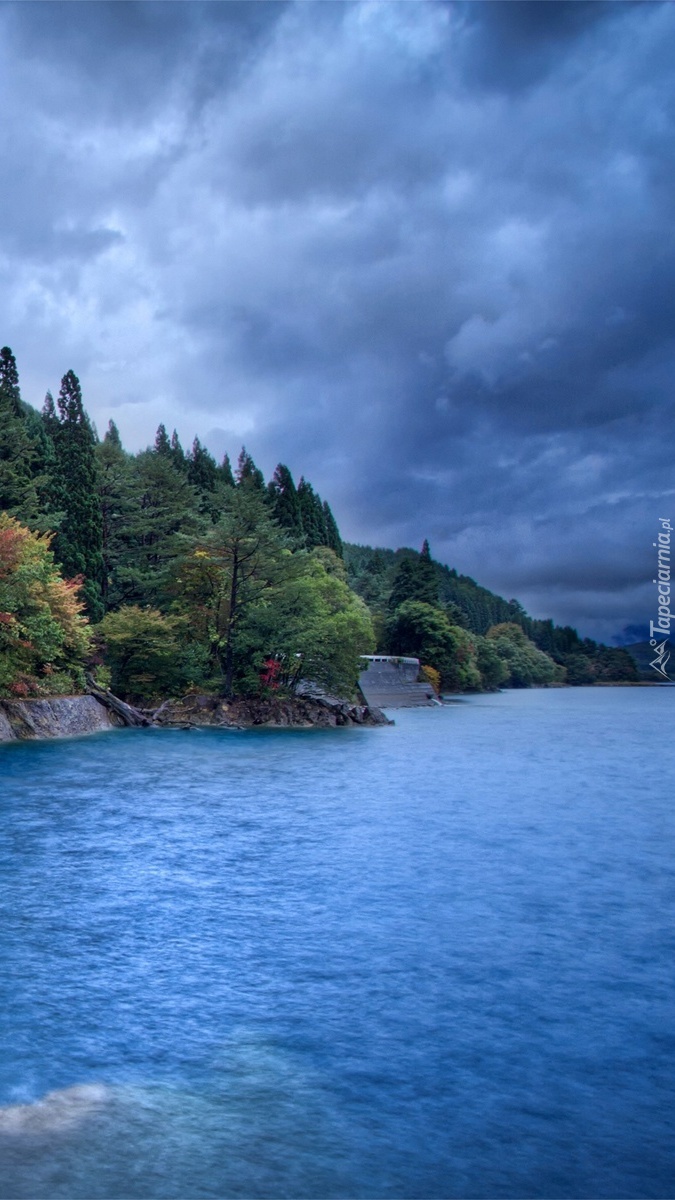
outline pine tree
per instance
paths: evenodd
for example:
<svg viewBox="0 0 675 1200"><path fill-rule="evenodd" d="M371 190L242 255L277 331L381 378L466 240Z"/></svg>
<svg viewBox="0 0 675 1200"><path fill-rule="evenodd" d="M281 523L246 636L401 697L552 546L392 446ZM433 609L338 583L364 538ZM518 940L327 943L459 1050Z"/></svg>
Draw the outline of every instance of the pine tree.
<svg viewBox="0 0 675 1200"><path fill-rule="evenodd" d="M302 517L297 492L291 472L288 467L280 463L276 468L272 479L268 485L267 492L272 514L282 528L286 529L296 541L302 539L303 534Z"/></svg>
<svg viewBox="0 0 675 1200"><path fill-rule="evenodd" d="M195 437L191 451L187 459L187 474L188 480L198 491L211 493L215 491L218 479L218 468L215 460L206 448L201 445L199 438Z"/></svg>
<svg viewBox="0 0 675 1200"><path fill-rule="evenodd" d="M104 443L114 446L117 448L121 449L122 445L119 431L114 421L110 420L108 424L108 428L104 436Z"/></svg>
<svg viewBox="0 0 675 1200"><path fill-rule="evenodd" d="M15 358L10 348L6 346L0 349L0 395L16 417L21 415L22 405L19 384L19 376Z"/></svg>
<svg viewBox="0 0 675 1200"><path fill-rule="evenodd" d="M429 543L425 538L420 554L416 571L416 579L417 593L414 598L419 601L434 605L438 605L439 595L439 585L436 567L431 555Z"/></svg>
<svg viewBox="0 0 675 1200"><path fill-rule="evenodd" d="M174 429L172 435L170 445L170 455L173 465L178 469L184 472L187 470L187 464L186 457L179 439L176 429Z"/></svg>
<svg viewBox="0 0 675 1200"><path fill-rule="evenodd" d="M97 621L103 614L101 591L104 570L102 552L102 520L98 492L97 468L95 450L97 440L90 420L83 406L80 382L71 369L63 378L58 399L58 416L53 412L54 406L47 404L46 419L52 430L60 488L60 497L64 504L65 516L54 542L55 555L67 577L84 575L83 594L90 617Z"/></svg>
<svg viewBox="0 0 675 1200"><path fill-rule="evenodd" d="M171 452L171 444L164 424L163 423L158 426L154 444L154 451L159 454L166 456L170 456Z"/></svg>
<svg viewBox="0 0 675 1200"><path fill-rule="evenodd" d="M304 534L308 548L328 544L328 537L322 503L320 497L315 493L311 484L301 477L297 491L298 499L300 506Z"/></svg>
<svg viewBox="0 0 675 1200"><path fill-rule="evenodd" d="M226 487L235 487L235 480L230 460L227 452L224 456L222 463L218 469L221 483Z"/></svg>
<svg viewBox="0 0 675 1200"><path fill-rule="evenodd" d="M244 485L262 493L265 491L264 475L255 464L251 456L246 450L245 446L242 446L238 461L236 476L236 482L238 486Z"/></svg>
<svg viewBox="0 0 675 1200"><path fill-rule="evenodd" d="M325 500L322 507L327 537L327 544L339 558L343 559L343 545L337 524L328 503Z"/></svg>
<svg viewBox="0 0 675 1200"><path fill-rule="evenodd" d="M98 491L102 523L102 546L103 568L101 583L104 608L109 608L114 597L114 573L123 552L125 528L131 516L132 506L130 492L131 457L123 450L118 430L111 420L102 443L96 445Z"/></svg>
<svg viewBox="0 0 675 1200"><path fill-rule="evenodd" d="M0 507L31 527L36 529L40 524L39 517L40 503L36 478L39 474L39 456L36 436L32 436L27 415L27 407L22 404L19 387L19 379L14 356L7 346L0 350Z"/></svg>

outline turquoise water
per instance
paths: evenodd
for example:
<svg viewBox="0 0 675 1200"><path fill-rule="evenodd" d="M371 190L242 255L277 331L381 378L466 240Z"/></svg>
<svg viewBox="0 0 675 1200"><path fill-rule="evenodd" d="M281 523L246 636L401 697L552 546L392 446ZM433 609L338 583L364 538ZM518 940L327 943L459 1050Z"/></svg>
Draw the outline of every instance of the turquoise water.
<svg viewBox="0 0 675 1200"><path fill-rule="evenodd" d="M126 731L79 740L0 747L2 918L0 925L0 1105L28 1106L53 1090L96 1083L101 1088L0 1114L0 1196L5 1200L106 1197L667 1197L675 1194L674 1101L675 876L672 858L675 689L523 691L462 700L443 709L398 712L394 728L323 731Z"/></svg>

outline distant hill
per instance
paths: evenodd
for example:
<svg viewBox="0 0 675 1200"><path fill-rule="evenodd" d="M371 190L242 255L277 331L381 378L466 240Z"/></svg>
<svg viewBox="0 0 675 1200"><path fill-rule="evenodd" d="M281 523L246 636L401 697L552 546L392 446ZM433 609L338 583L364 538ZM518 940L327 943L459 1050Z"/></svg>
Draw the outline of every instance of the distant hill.
<svg viewBox="0 0 675 1200"><path fill-rule="evenodd" d="M401 598L424 599L443 610L453 623L480 637L485 636L490 628L502 624L518 625L536 647L556 663L565 667L567 683L580 685L598 682L636 682L637 676L634 658L623 648L608 647L589 638L581 638L573 627L531 617L517 599L505 599L454 569L433 559L426 541L422 553L408 547L395 550L345 543L343 550L349 585L367 604L374 618L379 651L386 652L388 622Z"/></svg>

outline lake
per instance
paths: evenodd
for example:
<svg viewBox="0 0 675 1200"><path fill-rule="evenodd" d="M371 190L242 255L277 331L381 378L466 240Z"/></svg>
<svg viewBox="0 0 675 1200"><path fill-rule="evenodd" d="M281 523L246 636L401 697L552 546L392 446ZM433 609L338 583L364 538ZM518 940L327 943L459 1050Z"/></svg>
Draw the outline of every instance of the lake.
<svg viewBox="0 0 675 1200"><path fill-rule="evenodd" d="M61 742L1 746L0 1105L28 1106L54 1090L96 1084L32 1108L0 1113L0 1196L3 1200L237 1197L476 1198L668 1197L675 1194L675 1055L674 688L593 688L514 692L461 699L440 709L398 711L394 728L248 732L132 730Z"/></svg>

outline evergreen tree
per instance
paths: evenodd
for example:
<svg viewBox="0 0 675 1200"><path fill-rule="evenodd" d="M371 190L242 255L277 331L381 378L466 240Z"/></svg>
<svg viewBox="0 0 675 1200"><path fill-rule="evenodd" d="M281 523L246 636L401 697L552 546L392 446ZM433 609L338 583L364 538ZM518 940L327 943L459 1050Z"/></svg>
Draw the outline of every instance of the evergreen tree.
<svg viewBox="0 0 675 1200"><path fill-rule="evenodd" d="M311 484L301 477L297 490L306 545L309 549L321 545L328 545L328 536L323 508L320 497L315 493Z"/></svg>
<svg viewBox="0 0 675 1200"><path fill-rule="evenodd" d="M165 425L163 423L158 426L154 444L154 449L156 453L169 457L171 454L171 443L168 436Z"/></svg>
<svg viewBox="0 0 675 1200"><path fill-rule="evenodd" d="M403 603L417 599L416 590L416 574L413 560L409 558L404 558L398 568L388 602L388 608L393 612Z"/></svg>
<svg viewBox="0 0 675 1200"><path fill-rule="evenodd" d="M220 481L225 487L235 487L235 480L230 460L228 454L226 453L220 466L218 469Z"/></svg>
<svg viewBox="0 0 675 1200"><path fill-rule="evenodd" d="M58 400L58 414L55 425L52 417L53 403L47 406L47 420L51 426L56 455L56 466L65 515L54 542L55 556L67 577L84 575L83 594L89 614L94 621L102 616L101 588L104 570L102 552L102 521L98 493L95 449L97 440L92 425L83 405L79 380L72 370L63 377Z"/></svg>
<svg viewBox="0 0 675 1200"><path fill-rule="evenodd" d="M184 536L195 536L212 523L200 513L198 496L183 472L176 470L170 458L147 449L129 460L129 475L118 498L121 518L115 529L115 537L109 567L109 581L108 607L116 608L123 604L132 605L168 607L171 599L171 577L174 564L182 551Z"/></svg>
<svg viewBox="0 0 675 1200"><path fill-rule="evenodd" d="M272 479L268 485L267 492L272 514L282 528L286 529L293 538L297 541L301 540L303 535L302 517L297 492L291 472L288 467L280 463L276 468Z"/></svg>
<svg viewBox="0 0 675 1200"><path fill-rule="evenodd" d="M22 405L19 387L19 379L14 356L7 346L0 351L0 507L33 528L39 527L40 501L37 478L39 471L37 439L31 433L26 413L28 408Z"/></svg>
<svg viewBox="0 0 675 1200"><path fill-rule="evenodd" d="M102 524L102 546L103 568L101 584L104 607L108 609L114 601L114 573L124 550L124 540L126 527L132 518L133 504L130 492L131 458L122 448L120 436L114 422L110 421L102 443L96 445L98 492Z"/></svg>
<svg viewBox="0 0 675 1200"><path fill-rule="evenodd" d="M207 449L201 445L199 438L195 437L191 452L187 458L187 474L188 480L198 491L211 493L215 491L218 479L218 468L214 459Z"/></svg>
<svg viewBox="0 0 675 1200"><path fill-rule="evenodd" d="M15 358L10 348L5 346L0 351L0 395L15 416L20 416L22 408L19 384L19 376Z"/></svg>
<svg viewBox="0 0 675 1200"><path fill-rule="evenodd" d="M343 546L338 527L330 507L325 500L322 506L327 538L327 545L339 558L343 559Z"/></svg>
<svg viewBox="0 0 675 1200"><path fill-rule="evenodd" d="M186 457L179 439L176 429L174 429L172 435L170 445L170 455L173 465L178 469L184 472L187 470L187 464Z"/></svg>
<svg viewBox="0 0 675 1200"><path fill-rule="evenodd" d="M439 601L439 588L436 565L431 557L428 541L425 539L421 552L416 560L409 557L404 558L401 562L394 580L388 606L394 612L403 602L412 601L437 606Z"/></svg>
<svg viewBox="0 0 675 1200"><path fill-rule="evenodd" d="M255 464L251 456L243 445L238 460L236 475L236 482L238 486L244 485L262 493L265 489L264 477L263 474Z"/></svg>
<svg viewBox="0 0 675 1200"><path fill-rule="evenodd" d="M104 443L115 447L121 449L122 445L119 431L114 421L110 420L108 424L108 428L104 436Z"/></svg>

